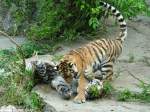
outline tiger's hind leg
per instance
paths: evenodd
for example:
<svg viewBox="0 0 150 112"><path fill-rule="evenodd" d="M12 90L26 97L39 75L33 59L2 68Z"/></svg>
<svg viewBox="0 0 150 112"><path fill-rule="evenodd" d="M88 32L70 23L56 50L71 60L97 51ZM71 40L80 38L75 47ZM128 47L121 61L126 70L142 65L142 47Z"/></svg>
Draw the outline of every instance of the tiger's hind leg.
<svg viewBox="0 0 150 112"><path fill-rule="evenodd" d="M101 68L101 72L102 74L103 80L107 80L111 81L113 77L113 62L108 62L104 64L103 64Z"/></svg>
<svg viewBox="0 0 150 112"><path fill-rule="evenodd" d="M94 70L92 69L94 68L90 67L86 69L84 73L86 79L90 81L94 79L102 80L102 77L101 70Z"/></svg>

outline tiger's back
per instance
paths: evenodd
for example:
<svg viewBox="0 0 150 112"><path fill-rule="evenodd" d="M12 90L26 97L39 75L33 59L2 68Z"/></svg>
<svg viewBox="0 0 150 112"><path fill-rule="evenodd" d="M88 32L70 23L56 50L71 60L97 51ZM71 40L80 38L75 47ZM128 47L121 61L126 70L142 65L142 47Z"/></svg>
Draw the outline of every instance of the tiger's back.
<svg viewBox="0 0 150 112"><path fill-rule="evenodd" d="M101 70L99 71L104 72L103 67L104 66L105 71L112 69L112 63L118 58L122 51L122 42L116 39L113 40L109 39L100 39L102 40L98 40L91 42L83 47L70 51L69 53L65 55L64 59L68 59L71 62L79 66L76 66L77 71L75 72L84 71L85 75L88 75L92 73L92 72L96 72L97 70ZM106 65L107 63L107 67ZM69 57L71 58L68 58Z"/></svg>

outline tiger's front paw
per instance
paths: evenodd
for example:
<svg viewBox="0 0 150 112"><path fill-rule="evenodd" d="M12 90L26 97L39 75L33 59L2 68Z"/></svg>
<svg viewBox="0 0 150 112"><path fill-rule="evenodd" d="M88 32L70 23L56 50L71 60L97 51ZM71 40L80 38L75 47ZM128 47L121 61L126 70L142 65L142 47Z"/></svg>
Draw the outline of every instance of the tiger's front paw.
<svg viewBox="0 0 150 112"><path fill-rule="evenodd" d="M84 95L78 95L74 98L74 102L79 104L87 102L86 101L86 99Z"/></svg>

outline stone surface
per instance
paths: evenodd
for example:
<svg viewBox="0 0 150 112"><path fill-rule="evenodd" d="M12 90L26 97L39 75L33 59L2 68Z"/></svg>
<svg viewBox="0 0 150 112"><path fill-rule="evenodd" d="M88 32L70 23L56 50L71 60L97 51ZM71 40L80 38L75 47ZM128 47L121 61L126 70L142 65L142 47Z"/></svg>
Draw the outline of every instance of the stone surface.
<svg viewBox="0 0 150 112"><path fill-rule="evenodd" d="M55 108L48 103L47 103L44 108L43 111L44 112L57 112Z"/></svg>
<svg viewBox="0 0 150 112"><path fill-rule="evenodd" d="M49 88L51 87L47 85L39 85L34 88L34 89L44 100L47 103L54 107L59 112L143 112L149 112L150 110L150 104L141 103L129 102L120 102L110 99L100 99L93 101L87 101L86 103L80 104L75 104L72 99L70 100L65 100L61 99L57 92Z"/></svg>
<svg viewBox="0 0 150 112"><path fill-rule="evenodd" d="M0 49L4 49L13 47L17 47L12 43L11 43L9 39L4 37L5 36L1 36L0 34ZM24 43L26 39L22 36L18 37L16 37L13 39L17 42L15 43L22 44Z"/></svg>
<svg viewBox="0 0 150 112"><path fill-rule="evenodd" d="M17 109L15 106L11 105L7 105L9 106L4 106L0 107L0 112L24 112L24 110L22 109Z"/></svg>
<svg viewBox="0 0 150 112"><path fill-rule="evenodd" d="M114 76L114 80L113 78L112 84L115 89L120 90L128 89L133 92L141 92L142 90L142 89L138 87L141 83L130 74L132 74L136 77L145 82L146 83L150 83L150 66L148 66L144 63L140 62L128 63L122 62L120 62L116 64L115 67L114 74L115 72Z"/></svg>

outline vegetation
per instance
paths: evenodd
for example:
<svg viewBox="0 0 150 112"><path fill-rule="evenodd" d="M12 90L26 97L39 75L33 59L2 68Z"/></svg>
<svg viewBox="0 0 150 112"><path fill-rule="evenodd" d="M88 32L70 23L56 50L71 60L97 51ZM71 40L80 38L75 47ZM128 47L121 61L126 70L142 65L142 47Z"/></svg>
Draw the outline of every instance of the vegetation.
<svg viewBox="0 0 150 112"><path fill-rule="evenodd" d="M101 90L98 89L98 86L100 85L96 84L94 85L92 85L90 86L88 91L89 97L93 99L94 97L94 99L99 97L100 93L101 95Z"/></svg>
<svg viewBox="0 0 150 112"><path fill-rule="evenodd" d="M131 63L133 63L135 60L135 56L133 54L129 54L129 58L128 62Z"/></svg>
<svg viewBox="0 0 150 112"><path fill-rule="evenodd" d="M140 93L134 93L130 91L127 89L124 90L119 92L118 98L116 98L120 101L139 101L146 102L150 102L150 84L147 85L147 84L140 83L142 84L139 86L142 90L142 92Z"/></svg>
<svg viewBox="0 0 150 112"><path fill-rule="evenodd" d="M95 85L91 86L89 90L90 98L95 99L95 98L99 98L99 97L101 98L108 97L112 96L117 98L118 101L136 101L145 102L149 102L150 104L150 84L148 84L141 82L140 83L139 87L142 91L138 93L132 92L128 89L123 89L125 90L119 91L114 89L110 82L106 81L105 83L104 81L103 89L100 90L102 91L101 94L97 87L99 86L97 85ZM114 95L112 94L115 93Z"/></svg>
<svg viewBox="0 0 150 112"><path fill-rule="evenodd" d="M4 61L0 61L0 87L4 88L4 90L0 96L0 106L2 105L6 105L10 104L14 105L21 106L32 111L39 112L43 109L44 105L44 103L43 101L35 92L31 91L31 90L35 84L34 82L33 75L31 71L27 71L23 69L21 58L20 58L17 50L13 49L9 50L1 50L0 53L0 59ZM24 51L31 55L32 53L27 51L29 50L27 49L23 49ZM28 48L32 49L32 46Z"/></svg>
<svg viewBox="0 0 150 112"><path fill-rule="evenodd" d="M114 89L110 83L111 82L105 81L103 84L103 88L99 88L99 85L97 84L91 85L88 92L89 96L89 99L93 99L105 97L111 96L113 91L114 91Z"/></svg>
<svg viewBox="0 0 150 112"><path fill-rule="evenodd" d="M105 13L103 12L105 12L99 5L100 0L93 0L95 1L87 0L67 0L63 1L57 0L56 1L52 0L6 0L2 1L2 6L8 8L12 7L11 8L11 14L15 23L13 27L14 31L13 30L13 34L16 33L16 34L20 33L27 34L30 40L38 40L47 39L52 41L65 40L69 41L70 40L74 40L78 38L77 34L78 35L81 35L90 32L95 31L99 28L103 26L104 22L102 22L103 18L107 18L109 14ZM139 14L150 14L149 11L148 7L145 1L146 0L103 0L113 5L121 11L125 17L125 18L130 19L135 16Z"/></svg>
<svg viewBox="0 0 150 112"><path fill-rule="evenodd" d="M103 96L110 96L114 90L114 89L110 82L106 81L104 83L103 92Z"/></svg>

